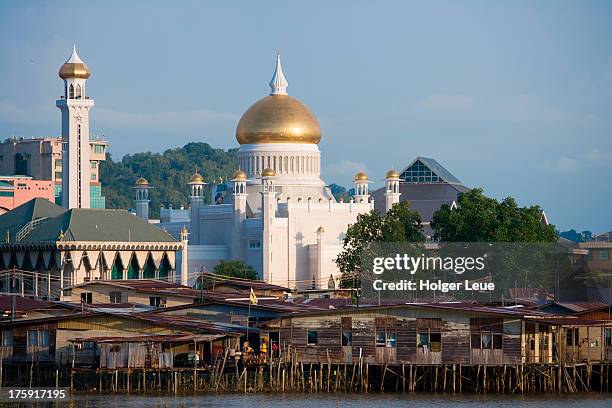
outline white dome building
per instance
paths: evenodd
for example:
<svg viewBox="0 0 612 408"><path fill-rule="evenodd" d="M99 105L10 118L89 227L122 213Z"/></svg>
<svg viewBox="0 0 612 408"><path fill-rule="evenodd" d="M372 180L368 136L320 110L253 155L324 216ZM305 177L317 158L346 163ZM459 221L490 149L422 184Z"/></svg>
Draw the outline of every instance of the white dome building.
<svg viewBox="0 0 612 408"><path fill-rule="evenodd" d="M359 214L371 211L375 206L369 195L367 174L360 172L355 178L357 196L346 203L336 201L320 175L321 154L318 147L322 135L318 120L304 104L287 94L288 83L284 76L278 54L274 74L270 83L271 93L248 108L237 125L236 138L239 144L237 169L229 183L223 185L229 187L225 200L215 198L212 205L203 205L201 190L191 194L189 253L189 273L183 276L190 284L202 267L211 271L215 264L224 259L237 259L253 266L265 282L292 288L317 288L328 287L331 277L337 279L340 273L334 261L342 248L342 244L348 225L355 222ZM388 203L396 202L398 198L394 197Z"/></svg>

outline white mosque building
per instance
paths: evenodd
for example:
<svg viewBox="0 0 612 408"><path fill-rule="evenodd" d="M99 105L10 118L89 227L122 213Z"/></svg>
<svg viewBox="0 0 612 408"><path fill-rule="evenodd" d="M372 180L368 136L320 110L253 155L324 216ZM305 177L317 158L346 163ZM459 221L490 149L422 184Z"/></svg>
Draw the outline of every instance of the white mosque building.
<svg viewBox="0 0 612 408"><path fill-rule="evenodd" d="M225 200L204 206L205 179L196 171L189 184L191 200L189 210L166 210L167 219L186 220L189 233L187 272L181 275L192 280L202 268L209 271L221 260L233 259L240 260L254 267L263 281L292 288L328 288L332 277L336 282L340 274L334 260L340 252L348 225L355 222L359 214L371 211L375 207L368 190L368 176L362 171L355 176L355 196L348 202L337 202L321 177L321 153L318 147L321 137L320 124L312 112L301 102L287 94L288 83L283 73L278 55L275 71L270 83L271 93L250 106L237 124L236 137L239 144L237 169L233 175ZM391 170L387 175L385 199L385 210L399 201L399 174ZM148 203L146 180L139 180L135 186L137 215L147 218L146 210ZM172 232L182 222L164 222L163 216L160 226Z"/></svg>

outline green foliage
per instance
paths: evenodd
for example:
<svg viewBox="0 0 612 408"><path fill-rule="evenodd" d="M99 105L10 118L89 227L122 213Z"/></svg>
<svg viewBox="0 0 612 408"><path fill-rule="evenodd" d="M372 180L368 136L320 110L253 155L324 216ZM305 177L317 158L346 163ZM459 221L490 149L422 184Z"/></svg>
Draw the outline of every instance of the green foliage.
<svg viewBox="0 0 612 408"><path fill-rule="evenodd" d="M576 242L584 242L588 241L592 239L592 232L590 231L584 231L581 233L577 232L574 228L569 230L565 231L559 233L560 237Z"/></svg>
<svg viewBox="0 0 612 408"><path fill-rule="evenodd" d="M458 208L452 209L447 205L442 206L439 210L434 213L431 225L436 240L447 242L555 242L558 238L554 225L544 225L542 211L539 206L523 207L518 207L515 200L509 196L501 202L485 196L482 189L473 189L457 195Z"/></svg>
<svg viewBox="0 0 612 408"><path fill-rule="evenodd" d="M353 196L355 191L354 188L348 189L348 190L344 187L333 183L329 185L332 194L337 201L340 201L341 197L345 202L348 202L352 196Z"/></svg>
<svg viewBox="0 0 612 408"><path fill-rule="evenodd" d="M360 287L360 279L362 272L362 258L367 245L376 242L425 242L425 237L422 232L421 219L419 213L411 209L409 202L401 202L394 205L384 216L377 210L358 215L356 223L349 225L343 244L343 249L335 261L342 274L341 287Z"/></svg>
<svg viewBox="0 0 612 408"><path fill-rule="evenodd" d="M133 207L133 192L130 188L138 177L145 177L153 188L150 192L151 203L150 208L151 217L159 217L159 209L162 204L166 206L171 205L176 209L182 205L188 206L189 200L188 182L197 168L208 183L217 178L229 179L236 169L236 149L225 150L213 148L206 143L189 143L181 148L170 149L160 154L148 152L124 156L120 161L113 161L109 153L106 160L100 163L100 178L103 194L106 198L106 208L120 208L127 209ZM204 198L206 203L210 203L210 194L206 194Z"/></svg>
<svg viewBox="0 0 612 408"><path fill-rule="evenodd" d="M226 276L231 277L255 280L259 279L257 273L253 267L245 264L241 261L237 260L221 260L214 268L214 274Z"/></svg>

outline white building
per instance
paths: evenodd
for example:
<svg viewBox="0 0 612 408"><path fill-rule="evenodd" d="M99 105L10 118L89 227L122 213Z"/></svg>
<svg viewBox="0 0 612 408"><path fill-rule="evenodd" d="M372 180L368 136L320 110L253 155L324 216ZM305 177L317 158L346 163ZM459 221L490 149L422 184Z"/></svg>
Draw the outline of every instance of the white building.
<svg viewBox="0 0 612 408"><path fill-rule="evenodd" d="M86 82L90 75L90 70L78 55L74 46L71 56L60 68L59 75L64 81L64 93L56 102L56 106L62 111L62 136L63 140L62 169L62 206L68 209L77 208L90 208L90 167L89 152L90 148L89 125L89 111L94 105L94 100L89 98L86 93Z"/></svg>
<svg viewBox="0 0 612 408"><path fill-rule="evenodd" d="M334 261L342 248L342 244L348 225L355 222L359 214L371 211L375 207L368 190L368 176L362 171L355 176L356 196L348 202L337 202L320 176L321 155L318 146L321 139L321 130L318 120L308 108L285 92L288 84L284 76L278 55L274 74L270 83L271 93L254 104L244 113L237 126L236 137L239 144L238 166L230 185L232 190L226 200L213 200L214 205L204 205L204 177L196 172L189 183L191 198L189 232L189 275L192 280L202 267L210 271L220 260L237 259L253 266L265 282L295 288L327 287L331 277L338 279L339 271ZM398 179L394 171L387 181L388 198L387 207L399 201ZM162 221L160 227L173 231L178 224ZM166 219L172 219L166 212Z"/></svg>

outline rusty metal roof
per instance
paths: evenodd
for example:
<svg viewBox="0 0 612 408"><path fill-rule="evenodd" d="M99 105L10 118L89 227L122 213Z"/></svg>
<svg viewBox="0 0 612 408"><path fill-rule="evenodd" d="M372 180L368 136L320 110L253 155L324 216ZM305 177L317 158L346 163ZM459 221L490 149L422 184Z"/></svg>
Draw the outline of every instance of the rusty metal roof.
<svg viewBox="0 0 612 408"><path fill-rule="evenodd" d="M225 337L225 335L219 334L210 334L206 335L198 334L174 334L170 335L154 335L132 336L107 336L87 338L77 338L67 340L71 342L94 341L98 343L126 343L149 342L188 342L211 341L220 338Z"/></svg>
<svg viewBox="0 0 612 408"><path fill-rule="evenodd" d="M591 311L595 311L604 309L608 309L609 305L603 302L594 301L596 302L551 302L541 306L539 309L544 309L549 307L558 306L566 309L573 312L578 313L582 313Z"/></svg>

